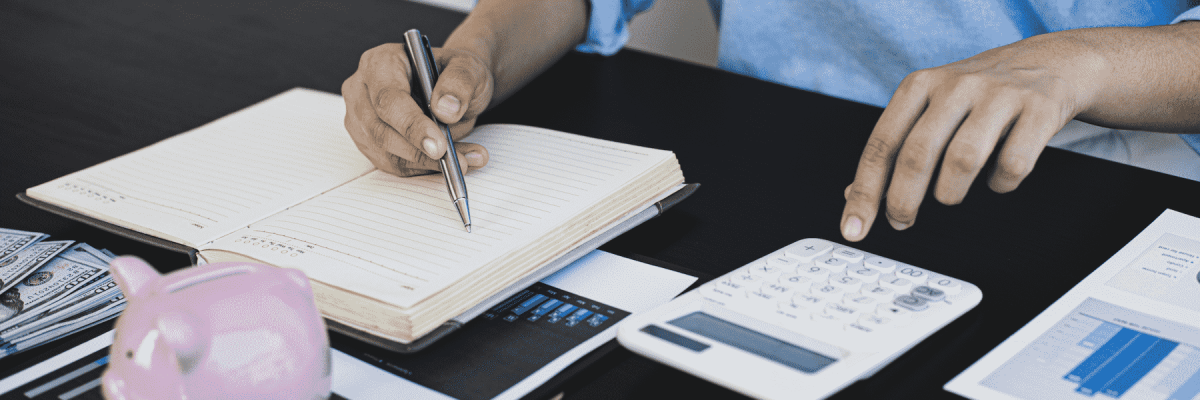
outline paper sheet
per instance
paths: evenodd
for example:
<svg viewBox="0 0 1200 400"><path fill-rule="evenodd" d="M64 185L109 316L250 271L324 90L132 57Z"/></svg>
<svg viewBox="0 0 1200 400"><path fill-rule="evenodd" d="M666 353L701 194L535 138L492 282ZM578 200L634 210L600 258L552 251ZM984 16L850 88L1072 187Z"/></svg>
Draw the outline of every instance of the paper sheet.
<svg viewBox="0 0 1200 400"><path fill-rule="evenodd" d="M1160 400L1188 400L1200 396L1200 219L1171 210L1167 210L1117 253L1032 321L946 385L946 390L971 398L1006 399L1089 399L1099 394L1110 398Z"/></svg>

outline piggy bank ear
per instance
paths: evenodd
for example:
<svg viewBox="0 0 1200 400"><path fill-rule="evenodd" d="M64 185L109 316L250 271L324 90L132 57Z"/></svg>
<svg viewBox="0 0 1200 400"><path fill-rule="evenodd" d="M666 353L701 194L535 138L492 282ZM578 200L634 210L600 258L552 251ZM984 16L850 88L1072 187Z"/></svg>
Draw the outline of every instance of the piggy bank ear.
<svg viewBox="0 0 1200 400"><path fill-rule="evenodd" d="M110 270L122 291L125 295L131 298L138 297L145 294L144 290L149 282L160 277L160 274L151 266L139 258L127 256L123 256L115 259L110 263Z"/></svg>

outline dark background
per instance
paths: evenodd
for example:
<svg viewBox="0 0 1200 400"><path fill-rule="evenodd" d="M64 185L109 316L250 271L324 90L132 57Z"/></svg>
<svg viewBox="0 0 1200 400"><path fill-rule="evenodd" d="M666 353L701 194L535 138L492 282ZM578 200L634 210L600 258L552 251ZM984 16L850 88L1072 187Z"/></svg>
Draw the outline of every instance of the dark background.
<svg viewBox="0 0 1200 400"><path fill-rule="evenodd" d="M188 257L125 239L27 206L12 197L28 188L129 152L223 116L292 87L301 86L337 93L343 80L355 71L360 53L381 43L402 41L402 31L418 27L438 45L463 18L463 14L397 0L307 1L213 1L0 1L0 227L51 233L53 238L83 241L124 254L138 254L164 271L186 266ZM688 181L702 183L701 190L675 208L601 248L622 255L645 256L717 276L801 238L818 237L845 243L838 230L845 186L852 181L856 163L880 109L629 50L610 57L571 53L503 104L484 114L480 123L519 123L675 151ZM873 376L838 393L839 398L954 397L940 387L1026 323L1124 245L1166 208L1200 216L1200 183L1048 148L1030 177L1014 192L998 196L979 180L961 206L945 206L928 197L913 228L898 233L881 220L857 248L972 282L984 291L984 302ZM736 399L737 395L620 349L563 386L569 399L692 397ZM0 361L6 371L52 354L55 345Z"/></svg>

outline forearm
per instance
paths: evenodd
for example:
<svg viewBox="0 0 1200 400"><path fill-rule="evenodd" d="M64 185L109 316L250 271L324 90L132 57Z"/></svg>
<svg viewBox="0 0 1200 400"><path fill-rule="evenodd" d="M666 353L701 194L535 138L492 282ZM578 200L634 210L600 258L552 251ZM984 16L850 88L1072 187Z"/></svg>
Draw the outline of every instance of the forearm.
<svg viewBox="0 0 1200 400"><path fill-rule="evenodd" d="M588 5L585 0L523 0L495 1L481 0L466 19L451 35L444 47L469 51L479 56L492 72L495 85L491 105L498 104L550 65L584 39L587 27Z"/></svg>
<svg viewBox="0 0 1200 400"><path fill-rule="evenodd" d="M1087 122L1114 128L1163 132L1190 133L1200 132L1200 20L1172 25L1135 28L1099 28L1060 32L1068 39L1080 44L1099 57L1091 76L1082 77L1095 83L1092 91L1080 99L1077 119Z"/></svg>

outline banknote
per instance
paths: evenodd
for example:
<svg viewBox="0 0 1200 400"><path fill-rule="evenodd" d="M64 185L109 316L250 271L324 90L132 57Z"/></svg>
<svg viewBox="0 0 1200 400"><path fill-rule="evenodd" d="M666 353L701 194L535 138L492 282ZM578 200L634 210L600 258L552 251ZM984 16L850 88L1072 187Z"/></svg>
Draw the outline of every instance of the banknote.
<svg viewBox="0 0 1200 400"><path fill-rule="evenodd" d="M70 247L73 241L48 241L35 244L0 260L0 294L15 286L28 275Z"/></svg>
<svg viewBox="0 0 1200 400"><path fill-rule="evenodd" d="M114 257L110 257L101 251L86 243L78 243L61 253L62 257L77 261L94 263L107 265Z"/></svg>
<svg viewBox="0 0 1200 400"><path fill-rule="evenodd" d="M26 320L25 323L10 327L0 332L0 344L18 341L23 337L35 335L48 327L61 325L66 322L74 321L115 305L125 302L125 297L118 291L111 291L103 296L93 297L89 302L77 304L69 309L60 309L56 312L48 311L44 317Z"/></svg>
<svg viewBox="0 0 1200 400"><path fill-rule="evenodd" d="M11 343L0 345L0 358L26 350L72 333L84 330L117 317L124 309L126 304L122 302L102 309L98 312L52 326L19 339Z"/></svg>
<svg viewBox="0 0 1200 400"><path fill-rule="evenodd" d="M93 303L103 302L110 298L119 297L123 300L123 295L110 274L104 273L101 279L84 287L77 292L70 296L66 296L53 303L44 305L36 309L26 310L18 315L0 324L0 340L11 337L19 331L25 331L28 327L64 319L67 315L72 315L89 306Z"/></svg>
<svg viewBox="0 0 1200 400"><path fill-rule="evenodd" d="M23 231L0 228L0 261L13 254L50 236L43 233Z"/></svg>
<svg viewBox="0 0 1200 400"><path fill-rule="evenodd" d="M13 318L25 310L34 310L43 305L52 303L71 294L99 277L108 270L108 266L90 263L80 262L60 257L55 257L31 273L16 285L0 294L0 323Z"/></svg>

